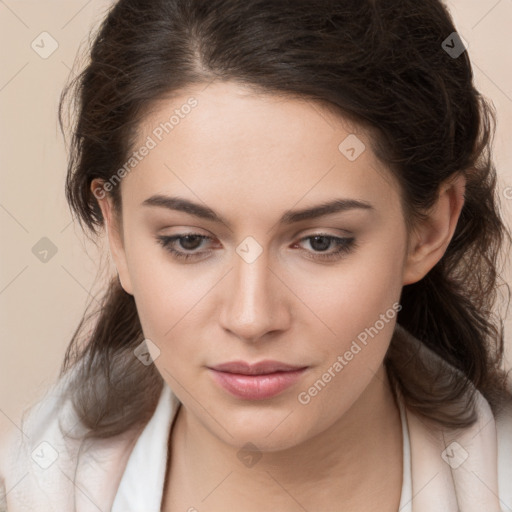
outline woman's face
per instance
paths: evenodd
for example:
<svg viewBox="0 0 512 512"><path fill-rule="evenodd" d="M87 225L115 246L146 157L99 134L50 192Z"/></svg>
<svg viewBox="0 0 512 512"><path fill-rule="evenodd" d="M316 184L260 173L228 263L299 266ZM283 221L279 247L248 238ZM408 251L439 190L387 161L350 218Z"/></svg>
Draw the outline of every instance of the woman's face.
<svg viewBox="0 0 512 512"><path fill-rule="evenodd" d="M264 450L285 449L306 440L334 425L362 394L381 366L394 329L406 264L406 232L397 183L374 155L367 137L315 103L254 94L231 82L191 89L157 106L142 124L134 155L121 174L122 212L123 243L113 250L123 288L134 296L145 337L150 340L156 366L184 406L191 421L235 447L250 442ZM276 367L259 368L259 373L272 372L272 376L239 376L211 369L225 363L242 361L251 364L269 360L302 369L276 374ZM334 204L322 213L320 205ZM231 373L244 371L232 366ZM112 243L116 235L108 231Z"/></svg>

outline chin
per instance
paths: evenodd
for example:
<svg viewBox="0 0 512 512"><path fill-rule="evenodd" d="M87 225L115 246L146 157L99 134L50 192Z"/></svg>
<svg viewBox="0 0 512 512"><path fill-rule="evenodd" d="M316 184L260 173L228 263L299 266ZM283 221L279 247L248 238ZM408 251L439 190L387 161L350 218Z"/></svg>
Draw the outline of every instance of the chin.
<svg viewBox="0 0 512 512"><path fill-rule="evenodd" d="M307 439L303 438L299 432L295 433L289 431L278 434L274 433L270 435L250 429L244 431L232 432L233 438L228 436L223 440L239 451L252 451L264 453L265 452L278 452L293 448Z"/></svg>
<svg viewBox="0 0 512 512"><path fill-rule="evenodd" d="M277 451L290 448L305 440L308 436L308 425L304 418L299 418L296 411L290 406L270 409L268 405L265 407L255 407L248 411L225 411L220 416L223 420L213 425L209 422L219 437L227 443L238 449L250 442L262 451ZM219 406L218 410L223 410Z"/></svg>

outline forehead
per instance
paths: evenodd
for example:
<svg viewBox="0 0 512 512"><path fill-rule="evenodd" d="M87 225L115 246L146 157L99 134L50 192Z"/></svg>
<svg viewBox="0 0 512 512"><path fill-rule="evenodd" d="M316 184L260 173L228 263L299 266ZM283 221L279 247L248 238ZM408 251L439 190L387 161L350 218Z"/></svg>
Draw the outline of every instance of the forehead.
<svg viewBox="0 0 512 512"><path fill-rule="evenodd" d="M191 88L154 104L140 125L134 152L145 146L151 147L123 179L123 199L140 203L152 194L165 193L202 200L222 206L235 202L238 208L254 212L262 209L289 209L292 205L305 206L319 200L324 201L330 197L344 197L375 202L378 208L394 207L399 193L398 186L391 174L373 154L370 137L365 131L316 102L303 99L256 93L235 83L225 82Z"/></svg>

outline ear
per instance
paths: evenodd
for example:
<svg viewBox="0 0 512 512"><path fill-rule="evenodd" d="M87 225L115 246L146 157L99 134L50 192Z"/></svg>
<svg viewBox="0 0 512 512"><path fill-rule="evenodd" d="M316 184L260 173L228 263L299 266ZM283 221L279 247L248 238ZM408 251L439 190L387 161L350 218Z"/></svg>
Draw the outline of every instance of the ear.
<svg viewBox="0 0 512 512"><path fill-rule="evenodd" d="M105 226L110 252L118 272L122 288L128 293L133 295L132 285L128 270L124 246L121 222L115 210L111 196L108 195L103 188L103 180L99 179L94 179L91 183L91 190L98 202L105 222Z"/></svg>
<svg viewBox="0 0 512 512"><path fill-rule="evenodd" d="M405 285L414 283L422 279L438 262L444 254L453 236L464 202L466 179L464 174L460 173L445 182L440 186L437 202L429 211L425 220L420 221L413 229L409 240L408 253L404 267L403 284Z"/></svg>

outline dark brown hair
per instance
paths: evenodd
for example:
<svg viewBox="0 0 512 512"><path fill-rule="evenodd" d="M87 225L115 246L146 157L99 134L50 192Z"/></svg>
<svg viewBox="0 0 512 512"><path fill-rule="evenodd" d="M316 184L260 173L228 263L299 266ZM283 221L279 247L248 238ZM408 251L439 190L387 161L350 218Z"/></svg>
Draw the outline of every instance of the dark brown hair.
<svg viewBox="0 0 512 512"><path fill-rule="evenodd" d="M409 408L444 427L469 427L476 419L473 408L474 388L484 394L495 414L508 396L505 371L501 368L503 353L503 322L495 310L497 292L502 282L499 275L501 250L511 239L500 216L491 146L495 125L494 109L475 88L467 50L456 56L442 44L456 31L449 13L440 0L155 0L120 0L110 10L94 39L87 66L63 92L59 112L61 128L65 101L72 90L76 117L72 132L66 193L69 205L81 224L96 236L104 221L96 199L89 189L93 178L109 180L126 161L133 148L139 124L154 103L194 84L231 80L263 92L305 98L323 103L370 131L374 152L398 179L408 228L435 203L440 184L461 171L467 178L466 200L454 235L443 258L421 281L403 287L398 323L450 366L445 367L427 362L428 351L406 349L399 331L395 331L385 362L389 377L397 384ZM133 297L122 289L116 275L110 282L99 308L84 316L71 341L61 371L61 377L72 368L76 371L67 391L81 420L93 437L109 437L149 421L164 383L155 365L143 365L132 353L144 338ZM121 209L120 186L110 192L118 213Z"/></svg>

